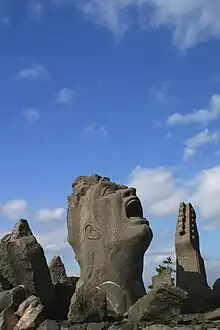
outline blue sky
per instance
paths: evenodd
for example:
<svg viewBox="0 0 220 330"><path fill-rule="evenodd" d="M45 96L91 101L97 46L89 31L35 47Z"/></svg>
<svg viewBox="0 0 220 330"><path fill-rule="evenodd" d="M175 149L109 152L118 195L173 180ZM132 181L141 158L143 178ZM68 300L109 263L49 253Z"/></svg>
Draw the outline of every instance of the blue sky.
<svg viewBox="0 0 220 330"><path fill-rule="evenodd" d="M178 203L183 200L192 202L197 211L202 253L205 258L210 285L218 275L219 257L220 179L220 69L219 65L220 43L219 2L214 0L167 1L151 0L93 0L77 1L65 0L31 1L0 0L0 160L1 164L0 179L0 234L8 232L20 217L27 217L34 232L45 249L49 261L57 253L62 256L69 273L78 274L79 270L74 260L73 252L66 242L66 228L65 215L67 203L67 195L71 193L71 182L76 176L98 173L120 183L134 185L143 203L145 215L149 220L154 231L154 240L145 259L145 281L149 282L157 264L163 258L173 254L174 233Z"/></svg>

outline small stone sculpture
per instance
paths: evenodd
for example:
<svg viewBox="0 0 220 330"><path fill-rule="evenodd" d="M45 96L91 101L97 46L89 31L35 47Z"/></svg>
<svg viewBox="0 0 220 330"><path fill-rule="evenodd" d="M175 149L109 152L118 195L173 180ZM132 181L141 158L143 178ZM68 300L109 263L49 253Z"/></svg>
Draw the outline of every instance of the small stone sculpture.
<svg viewBox="0 0 220 330"><path fill-rule="evenodd" d="M177 221L175 241L176 259L176 285L189 293L185 306L185 311L198 312L206 310L207 308L211 308L213 297L212 291L207 283L204 261L200 253L199 235L196 223L196 213L191 203L186 204L182 202L179 207L178 217Z"/></svg>

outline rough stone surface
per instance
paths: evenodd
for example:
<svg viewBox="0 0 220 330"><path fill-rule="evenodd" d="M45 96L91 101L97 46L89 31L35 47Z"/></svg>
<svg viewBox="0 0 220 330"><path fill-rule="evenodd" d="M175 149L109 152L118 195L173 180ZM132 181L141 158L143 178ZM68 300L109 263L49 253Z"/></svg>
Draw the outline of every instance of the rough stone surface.
<svg viewBox="0 0 220 330"><path fill-rule="evenodd" d="M199 330L199 328L194 327L196 326L190 327L184 327L184 328L180 326L176 326L172 327L166 325L160 324L157 324L149 326L143 329L146 330L172 330L170 329L174 330L178 330L189 329ZM206 329L205 327L204 330ZM201 330L203 330L202 328Z"/></svg>
<svg viewBox="0 0 220 330"><path fill-rule="evenodd" d="M16 311L18 307L25 299L26 294L25 291L24 287L21 285L20 286L16 286L16 287L10 290L7 290L0 292L0 312L5 309L9 308L9 307Z"/></svg>
<svg viewBox="0 0 220 330"><path fill-rule="evenodd" d="M68 327L68 330L87 330L87 326L89 325L84 325L76 324L74 325L73 325L69 327ZM67 328L63 328L61 326L61 330L66 330Z"/></svg>
<svg viewBox="0 0 220 330"><path fill-rule="evenodd" d="M22 316L28 307L31 306L32 308L38 305L40 302L39 298L35 297L37 296L31 295L33 296L29 296L26 300L21 303L17 311L16 310L16 315L18 315L19 317L23 317Z"/></svg>
<svg viewBox="0 0 220 330"><path fill-rule="evenodd" d="M136 321L140 322L145 321L154 321L171 322L179 319L181 305L187 297L187 293L181 289L167 285L163 285L165 286L157 289L159 290L151 290L148 294L141 298L132 306L130 308L128 312L128 319L132 321Z"/></svg>
<svg viewBox="0 0 220 330"><path fill-rule="evenodd" d="M171 269L167 268L162 271L161 274L156 275L152 277L152 282L153 290L157 289L164 286L164 284L166 284L172 286L172 276L171 278L172 273Z"/></svg>
<svg viewBox="0 0 220 330"><path fill-rule="evenodd" d="M72 298L68 315L68 321L73 324L74 323L84 323L97 322L101 322L106 319L107 306L105 294L99 290L95 288L89 288L82 285L75 293Z"/></svg>
<svg viewBox="0 0 220 330"><path fill-rule="evenodd" d="M213 286L213 290L220 293L220 278L219 278L214 282Z"/></svg>
<svg viewBox="0 0 220 330"><path fill-rule="evenodd" d="M137 323L132 322L128 321L123 321L117 324L112 325L108 327L108 330L138 330L139 328L137 324Z"/></svg>
<svg viewBox="0 0 220 330"><path fill-rule="evenodd" d="M127 309L138 299L146 293L142 278L144 254L151 242L153 235L148 222L143 217L143 213L142 206L135 189L119 185L110 181L110 179L96 175L90 176L81 176L76 179L73 184L73 192L68 198L68 211L67 215L68 231L68 241L74 250L76 258L81 269L81 276L82 280L86 286L96 287L105 282L110 281L118 284L125 293L126 299Z"/></svg>
<svg viewBox="0 0 220 330"><path fill-rule="evenodd" d="M120 323L116 323L112 324L106 323L97 323L81 324L77 324L69 326L68 325L64 325L59 328L61 330L212 330L210 329L215 330L220 329L220 324L211 323L205 324L206 323L201 324L181 325L176 325L172 326L161 324L155 324L149 325L143 324L137 325L136 323L128 322L122 322ZM45 328L41 329L44 330ZM56 328L53 329L56 330Z"/></svg>
<svg viewBox="0 0 220 330"><path fill-rule="evenodd" d="M201 314L199 317L200 320L219 320L220 318L220 308L216 309L212 311L205 313Z"/></svg>
<svg viewBox="0 0 220 330"><path fill-rule="evenodd" d="M55 283L62 281L63 278L64 280L67 276L65 267L60 256L54 256L50 264L49 268L51 276L51 277L53 284L57 284Z"/></svg>
<svg viewBox="0 0 220 330"><path fill-rule="evenodd" d="M13 330L15 325L16 325L19 319L18 318L14 313L12 309L10 308L6 308L8 309L3 310L0 315L0 330Z"/></svg>
<svg viewBox="0 0 220 330"><path fill-rule="evenodd" d="M1 241L0 246L0 276L2 285L5 290L21 284L24 285L25 289L29 294L33 294L39 297L45 306L46 312L50 315L50 310L55 300L55 294L44 252L41 246L33 235L27 221L22 218L15 226L11 234L6 235Z"/></svg>
<svg viewBox="0 0 220 330"><path fill-rule="evenodd" d="M60 328L59 324L54 320L50 320L48 319L46 320L42 323L41 323L37 329L38 330L59 330Z"/></svg>
<svg viewBox="0 0 220 330"><path fill-rule="evenodd" d="M120 286L115 283L111 282L112 281L108 281L103 283L97 287L106 294L107 304L107 308L109 312L112 311L116 313L116 314L123 315L126 311L127 310L126 297L125 293L121 288Z"/></svg>
<svg viewBox="0 0 220 330"><path fill-rule="evenodd" d="M23 305L20 309L20 315L22 311L21 319L20 317L20 319L14 328L14 330L35 330L44 320L44 307L40 302L39 300L33 300L31 303L30 298L28 302L25 306L24 302Z"/></svg>
<svg viewBox="0 0 220 330"><path fill-rule="evenodd" d="M92 323L88 324L87 329L88 330L103 330L107 329L107 325L103 322L101 323Z"/></svg>
<svg viewBox="0 0 220 330"><path fill-rule="evenodd" d="M76 288L76 284L78 280L78 277L65 277L67 278L63 278L61 282L57 282L54 287L55 289L56 298L59 305L59 309L57 313L57 316L61 319L66 319L68 313L71 300Z"/></svg>

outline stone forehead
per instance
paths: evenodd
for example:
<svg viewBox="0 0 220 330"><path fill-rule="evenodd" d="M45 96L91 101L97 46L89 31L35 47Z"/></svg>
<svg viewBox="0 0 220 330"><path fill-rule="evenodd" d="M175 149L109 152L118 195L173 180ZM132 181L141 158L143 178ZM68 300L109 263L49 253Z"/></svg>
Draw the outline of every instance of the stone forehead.
<svg viewBox="0 0 220 330"><path fill-rule="evenodd" d="M86 176L80 176L76 178L73 182L72 186L74 191L83 189L83 187L86 187L88 189L92 186L98 183L103 182L109 182L110 185L111 183L118 187L118 189L128 188L126 187L128 186L116 184L109 179L111 178L101 176L97 174L92 174L94 175Z"/></svg>
<svg viewBox="0 0 220 330"><path fill-rule="evenodd" d="M101 181L102 180L110 181L110 179L106 177L103 177L97 174L92 174L94 175L86 176L78 176L73 182L72 187L75 188L77 186L82 186L86 185L90 186L95 184Z"/></svg>

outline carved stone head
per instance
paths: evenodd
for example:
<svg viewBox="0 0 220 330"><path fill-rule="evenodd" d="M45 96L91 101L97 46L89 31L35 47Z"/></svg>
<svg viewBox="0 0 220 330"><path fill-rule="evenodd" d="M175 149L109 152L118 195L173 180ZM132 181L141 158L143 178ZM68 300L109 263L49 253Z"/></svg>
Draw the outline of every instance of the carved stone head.
<svg viewBox="0 0 220 330"><path fill-rule="evenodd" d="M134 287L136 281L143 292L142 272L143 270L143 257L145 252L149 246L153 236L147 220L143 218L143 212L141 203L134 188L130 188L111 182L109 178L98 176L100 175L94 175L90 176L80 176L74 182L72 195L68 197L68 212L67 216L68 230L68 240L75 252L75 255L81 269L81 277L84 282L92 282L98 285L105 281L112 281L120 285L125 288L129 286Z"/></svg>

